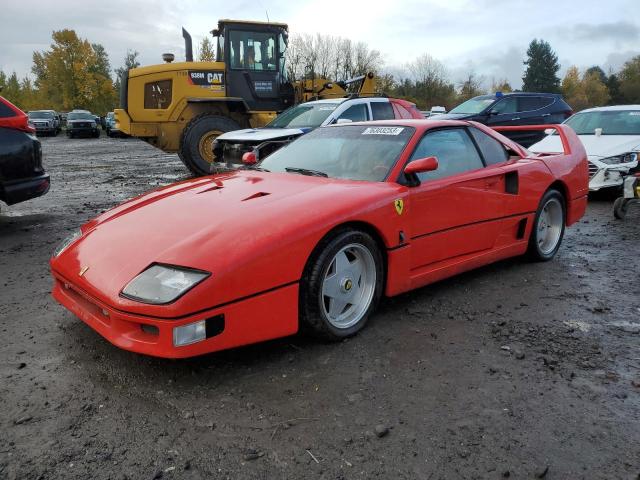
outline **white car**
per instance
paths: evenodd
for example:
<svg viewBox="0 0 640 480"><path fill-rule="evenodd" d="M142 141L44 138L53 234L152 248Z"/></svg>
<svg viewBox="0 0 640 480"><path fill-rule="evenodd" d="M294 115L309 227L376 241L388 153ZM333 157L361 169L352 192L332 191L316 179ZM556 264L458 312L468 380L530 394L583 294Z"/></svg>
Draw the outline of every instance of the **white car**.
<svg viewBox="0 0 640 480"><path fill-rule="evenodd" d="M626 174L638 168L638 159L640 155L640 105L623 105L621 106L600 107L584 110L572 116L564 122L575 130L582 142L588 155L590 180L589 187L592 192L605 188L622 186ZM528 148L533 152L563 151L559 136L554 133Z"/></svg>

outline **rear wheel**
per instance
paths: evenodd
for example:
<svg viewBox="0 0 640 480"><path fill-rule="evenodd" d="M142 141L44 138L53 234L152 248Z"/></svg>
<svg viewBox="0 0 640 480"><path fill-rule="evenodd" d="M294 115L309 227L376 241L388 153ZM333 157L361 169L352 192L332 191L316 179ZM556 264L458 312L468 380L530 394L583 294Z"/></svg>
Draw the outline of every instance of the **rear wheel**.
<svg viewBox="0 0 640 480"><path fill-rule="evenodd" d="M566 220L565 203L564 198L561 193L554 189L546 191L541 200L536 214L532 231L530 237L528 254L533 260L540 261L547 261L552 259L556 254L561 244L564 233Z"/></svg>
<svg viewBox="0 0 640 480"><path fill-rule="evenodd" d="M382 255L374 239L365 232L350 229L341 231L332 237L322 242L316 249L306 268L301 282L299 303L301 327L306 331L321 339L338 340L353 335L363 328L369 316L374 309L382 294L384 273Z"/></svg>
<svg viewBox="0 0 640 480"><path fill-rule="evenodd" d="M218 115L205 113L193 118L185 128L182 135L180 145L179 156L185 164L194 175L206 175L210 173L210 167L214 160L213 149L213 141L221 134L227 132L240 129L240 126L232 119Z"/></svg>

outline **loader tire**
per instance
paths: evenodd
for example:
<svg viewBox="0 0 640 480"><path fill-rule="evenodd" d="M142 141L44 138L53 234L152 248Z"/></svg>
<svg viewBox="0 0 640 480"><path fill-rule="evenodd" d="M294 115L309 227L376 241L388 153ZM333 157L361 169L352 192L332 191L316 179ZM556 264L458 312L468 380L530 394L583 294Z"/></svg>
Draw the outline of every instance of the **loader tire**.
<svg viewBox="0 0 640 480"><path fill-rule="evenodd" d="M179 157L187 167L195 176L208 175L214 158L213 153L213 140L223 133L240 129L241 127L233 120L227 117L222 116L209 113L205 113L195 117L191 120L183 131L180 142Z"/></svg>

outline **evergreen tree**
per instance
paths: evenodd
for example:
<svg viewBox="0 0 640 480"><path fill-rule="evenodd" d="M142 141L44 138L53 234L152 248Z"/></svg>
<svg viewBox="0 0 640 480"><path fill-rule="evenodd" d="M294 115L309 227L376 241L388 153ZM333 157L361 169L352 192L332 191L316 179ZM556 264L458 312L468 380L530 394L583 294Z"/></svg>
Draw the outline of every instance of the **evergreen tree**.
<svg viewBox="0 0 640 480"><path fill-rule="evenodd" d="M624 98L625 102L632 104L640 104L640 54L625 63L619 74L620 84L620 91Z"/></svg>
<svg viewBox="0 0 640 480"><path fill-rule="evenodd" d="M127 73L131 69L139 67L141 65L137 59L139 52L134 50L127 50L125 57L123 66L115 69L116 79L114 85L116 92L120 92L121 79L123 75Z"/></svg>
<svg viewBox="0 0 640 480"><path fill-rule="evenodd" d="M592 66L586 70L585 75L589 75L596 74L601 82L604 84L608 83L607 82L607 76L603 69L601 67L597 66Z"/></svg>
<svg viewBox="0 0 640 480"><path fill-rule="evenodd" d="M523 62L527 66L523 80L523 85L522 90L526 92L544 92L555 93L560 91L560 80L557 74L560 68L558 61L558 57L552 49L549 43L541 39L540 40L534 39L530 44L527 51L527 59Z"/></svg>
<svg viewBox="0 0 640 480"><path fill-rule="evenodd" d="M607 79L606 83L609 93L610 98L609 103L611 105L624 104L625 100L620 90L620 82L617 74L611 73Z"/></svg>

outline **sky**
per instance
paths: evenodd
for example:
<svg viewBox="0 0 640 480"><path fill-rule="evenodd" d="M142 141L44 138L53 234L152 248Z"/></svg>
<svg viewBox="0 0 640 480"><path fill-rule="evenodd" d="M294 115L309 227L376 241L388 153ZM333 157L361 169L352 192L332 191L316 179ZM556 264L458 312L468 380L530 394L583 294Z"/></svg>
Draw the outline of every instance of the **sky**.
<svg viewBox="0 0 640 480"><path fill-rule="evenodd" d="M596 65L616 71L630 58L640 54L640 29L639 0L446 0L341 1L227 0L126 0L88 1L62 0L23 3L10 0L0 0L1 23L0 36L0 69L7 73L14 71L21 77L30 74L33 51L47 50L51 42L51 32L65 28L74 29L81 37L105 46L113 68L121 66L127 49L137 50L142 65L161 63L161 53L174 52L177 59L184 58L184 47L180 27L184 26L192 35L195 45L216 26L219 18L285 22L293 33L321 33L363 41L383 54L386 72L401 72L404 66L423 53L427 53L443 62L451 81L459 83L470 70L483 77L487 86L494 79L506 78L514 88L521 87L526 47L533 38L544 38L558 54L562 74L572 64L584 69Z"/></svg>

